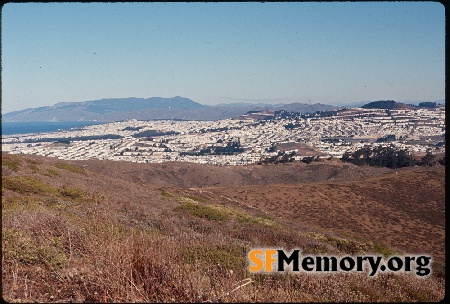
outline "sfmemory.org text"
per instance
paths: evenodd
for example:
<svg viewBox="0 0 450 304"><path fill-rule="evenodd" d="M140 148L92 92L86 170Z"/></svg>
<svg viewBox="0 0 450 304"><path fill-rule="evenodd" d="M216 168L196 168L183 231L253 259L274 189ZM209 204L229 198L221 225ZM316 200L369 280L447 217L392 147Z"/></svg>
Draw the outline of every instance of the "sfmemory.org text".
<svg viewBox="0 0 450 304"><path fill-rule="evenodd" d="M431 264L432 260L431 256L423 255L392 256L386 259L382 256L372 256L368 255L354 256L324 256L320 255L314 256L301 256L299 248L288 253L281 249L263 248L265 249L253 249L248 254L250 272L282 272L288 269L293 272L319 273L326 272L349 272L353 271L360 272L368 272L369 276L374 276L380 272L415 272L416 275L421 277L430 275L431 271Z"/></svg>

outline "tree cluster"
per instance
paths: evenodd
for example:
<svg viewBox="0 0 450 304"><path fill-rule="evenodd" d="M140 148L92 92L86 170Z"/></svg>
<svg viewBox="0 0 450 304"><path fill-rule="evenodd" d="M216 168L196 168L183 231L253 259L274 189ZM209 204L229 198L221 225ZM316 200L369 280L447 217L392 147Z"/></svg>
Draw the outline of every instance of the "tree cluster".
<svg viewBox="0 0 450 304"><path fill-rule="evenodd" d="M374 148L368 147L363 147L352 153L347 151L342 157L342 161L352 163L356 165L365 165L385 167L392 168L398 168L411 166L416 164L415 158L411 157L405 149L397 149L392 146L382 147L384 146L378 146Z"/></svg>
<svg viewBox="0 0 450 304"><path fill-rule="evenodd" d="M362 108L369 109L394 109L396 102L393 100L379 100L381 101L377 101L371 102L362 106Z"/></svg>
<svg viewBox="0 0 450 304"><path fill-rule="evenodd" d="M158 136L171 135L175 135L180 134L179 132L171 131L167 131L151 130L147 130L145 131L144 131L134 134L133 137L138 138L144 137L149 138Z"/></svg>
<svg viewBox="0 0 450 304"><path fill-rule="evenodd" d="M436 108L436 102L420 102L418 105L418 107L432 108Z"/></svg>
<svg viewBox="0 0 450 304"><path fill-rule="evenodd" d="M417 160L410 155L405 149L396 149L393 145L385 147L379 146L374 148L366 147L361 148L354 152L347 152L342 156L341 161L348 162L358 165L366 165L383 167L396 168L406 167L415 165L424 166L433 166L438 164L445 165L445 156L438 161L435 154L434 156L429 149L426 154L419 160Z"/></svg>
<svg viewBox="0 0 450 304"><path fill-rule="evenodd" d="M395 135L393 134L389 134L391 135L386 135L385 137L379 138L375 141L378 143L383 142L395 141L396 139Z"/></svg>
<svg viewBox="0 0 450 304"><path fill-rule="evenodd" d="M430 149L429 149L424 157L422 157L420 161L419 160L418 165L425 166L434 166L438 164L446 166L445 165L445 156L442 158L438 160L436 155L434 155L432 154Z"/></svg>
<svg viewBox="0 0 450 304"><path fill-rule="evenodd" d="M244 150L241 146L239 140L235 141L229 140L226 146L209 146L203 149L202 149L198 152L193 151L185 152L181 152L180 155L202 156L205 155L231 155L238 154L244 152Z"/></svg>
<svg viewBox="0 0 450 304"><path fill-rule="evenodd" d="M125 127L125 128L121 130L124 131L138 131L144 127L135 127L127 126L129 127Z"/></svg>
<svg viewBox="0 0 450 304"><path fill-rule="evenodd" d="M279 151L277 155L272 156L264 158L262 158L259 164L263 164L274 163L274 164L283 163L293 162L295 160L294 157L296 154L296 152L294 151L289 152L291 153L287 153L284 151Z"/></svg>
<svg viewBox="0 0 450 304"><path fill-rule="evenodd" d="M301 162L308 164L309 164L314 161L318 162L319 160L320 162L320 158L319 156L313 157L315 156L306 156L301 159Z"/></svg>

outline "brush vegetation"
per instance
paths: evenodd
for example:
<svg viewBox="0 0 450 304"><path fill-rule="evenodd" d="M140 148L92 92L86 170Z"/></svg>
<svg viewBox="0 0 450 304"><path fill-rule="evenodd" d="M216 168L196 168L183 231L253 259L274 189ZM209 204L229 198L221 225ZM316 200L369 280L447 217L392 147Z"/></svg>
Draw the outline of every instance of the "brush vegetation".
<svg viewBox="0 0 450 304"><path fill-rule="evenodd" d="M67 163L62 162L58 162L54 164L55 167L61 169L71 172L80 174L84 174L85 173L84 169L74 165Z"/></svg>
<svg viewBox="0 0 450 304"><path fill-rule="evenodd" d="M10 302L239 302L293 302L380 301L385 302L438 301L444 297L445 277L434 275L429 279L418 278L411 274L379 275L372 279L365 274L296 275L291 273L279 274L251 274L247 269L247 253L252 247L301 248L303 252L337 254L381 253L386 254L391 252L387 246L349 234L327 231L300 224L293 226L291 220L286 221L260 210L249 208L215 194L176 186L166 190L148 184L136 183L85 169L81 166L48 158L2 155L2 298ZM34 164L34 170L25 164Z"/></svg>
<svg viewBox="0 0 450 304"><path fill-rule="evenodd" d="M211 220L222 221L227 219L226 213L216 208L208 206L202 205L198 203L192 199L187 197L181 197L180 200L182 203L173 210L179 211L188 213L201 218L205 218Z"/></svg>

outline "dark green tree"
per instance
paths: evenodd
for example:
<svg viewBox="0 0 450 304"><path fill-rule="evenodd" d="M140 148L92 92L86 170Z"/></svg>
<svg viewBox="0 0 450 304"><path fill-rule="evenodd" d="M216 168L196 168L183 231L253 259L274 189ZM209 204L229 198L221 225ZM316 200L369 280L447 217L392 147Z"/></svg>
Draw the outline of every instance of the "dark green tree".
<svg viewBox="0 0 450 304"><path fill-rule="evenodd" d="M312 156L305 156L307 157L303 157L301 161L307 164L310 164L314 159L314 157Z"/></svg>
<svg viewBox="0 0 450 304"><path fill-rule="evenodd" d="M425 156L421 158L421 162L422 166L432 166L436 165L436 156L431 153L432 152L428 150Z"/></svg>
<svg viewBox="0 0 450 304"><path fill-rule="evenodd" d="M376 148L364 147L359 149L352 153L351 152L347 152L342 156L341 160L345 162L350 162L356 165L366 165L383 167L394 168L406 167L411 166L415 164L415 160L410 156L406 150L402 149L397 149L393 146L389 146L385 147L381 146L374 147Z"/></svg>

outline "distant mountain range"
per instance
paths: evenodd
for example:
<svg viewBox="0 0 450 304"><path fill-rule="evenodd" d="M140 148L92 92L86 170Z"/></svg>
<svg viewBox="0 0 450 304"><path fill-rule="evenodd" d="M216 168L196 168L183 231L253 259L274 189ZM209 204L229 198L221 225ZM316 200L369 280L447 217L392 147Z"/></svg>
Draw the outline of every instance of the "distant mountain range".
<svg viewBox="0 0 450 304"><path fill-rule="evenodd" d="M324 111L336 109L339 107L319 103L313 104L292 103L288 104L257 104L245 103L223 104L212 106L203 105L188 98L177 96L172 98L153 97L149 98L118 98L97 100L80 102L63 102L50 106L32 108L6 113L2 113L2 121L7 122L50 121L97 121L106 122L133 119L141 120L164 119L195 120L215 120L231 118L242 115L250 111L275 110L282 110L299 112L304 113L313 113L317 111Z"/></svg>
<svg viewBox="0 0 450 304"><path fill-rule="evenodd" d="M217 120L238 117L250 111L279 110L298 112L305 114L338 109L342 107L317 103L313 104L296 103L282 104L247 103L242 102L209 106L203 105L188 98L178 96L170 98L155 97L147 98L116 98L77 102L63 102L50 106L26 109L2 114L2 122L55 121L94 121L107 122L133 119L142 120L165 119L190 120ZM362 107L375 102L361 102L346 105L346 107ZM396 108L409 108L409 105L392 101ZM442 99L436 103L446 104ZM385 104L378 102L377 108Z"/></svg>

